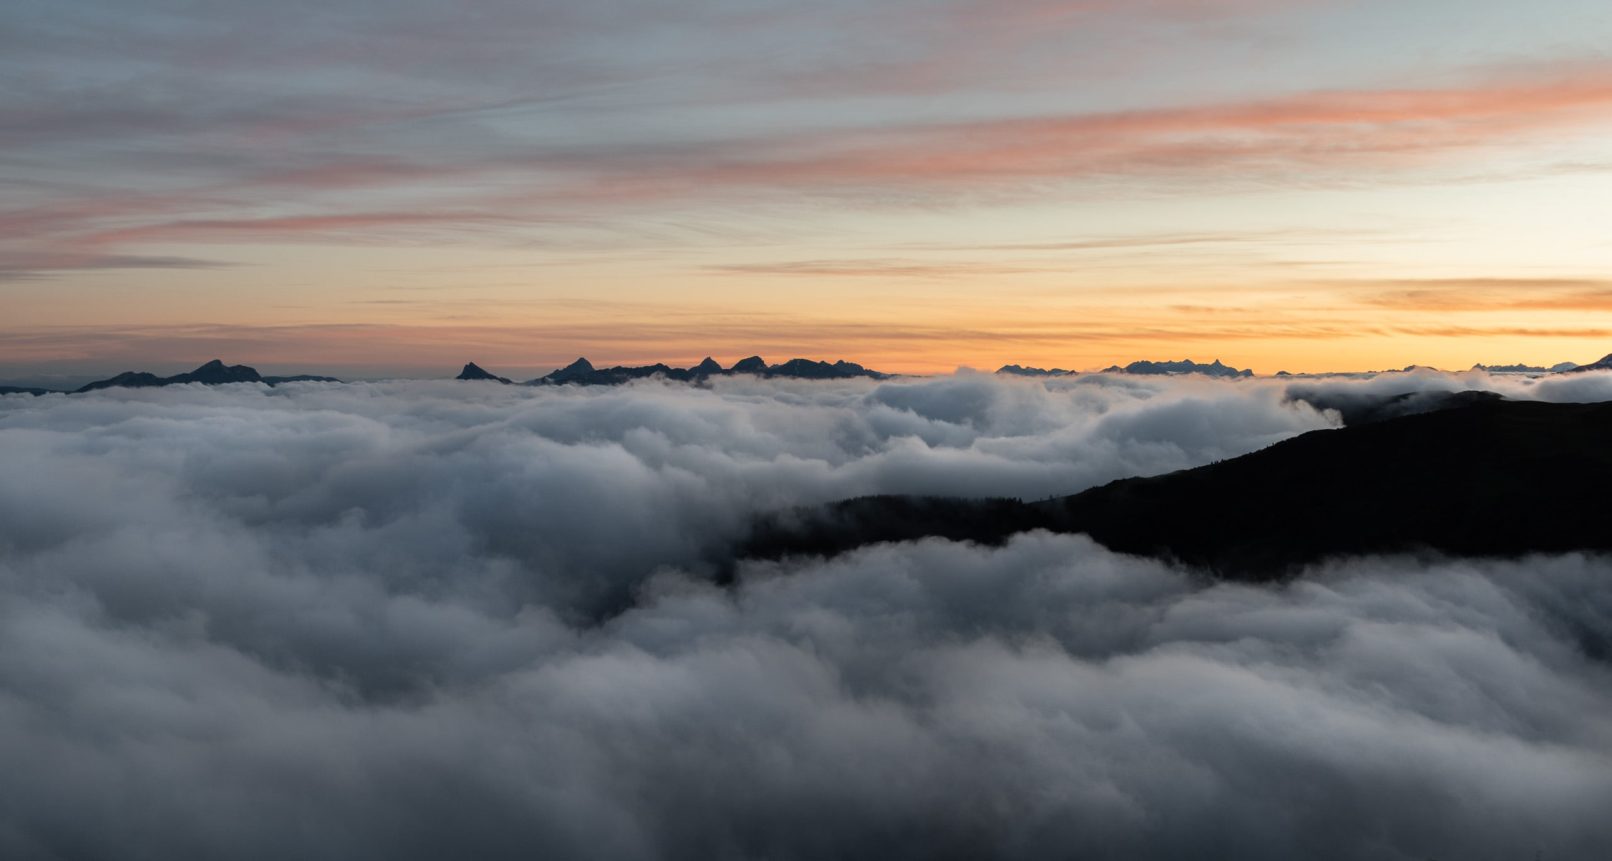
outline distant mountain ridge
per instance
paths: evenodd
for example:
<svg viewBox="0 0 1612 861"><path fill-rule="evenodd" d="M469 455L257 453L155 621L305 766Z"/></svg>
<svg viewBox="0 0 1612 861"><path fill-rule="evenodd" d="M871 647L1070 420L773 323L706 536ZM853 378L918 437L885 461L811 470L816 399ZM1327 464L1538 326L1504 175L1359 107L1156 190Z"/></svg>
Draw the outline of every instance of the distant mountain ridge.
<svg viewBox="0 0 1612 861"><path fill-rule="evenodd" d="M1590 364L1576 366L1564 372L1566 373L1576 373L1601 370L1612 370L1612 353Z"/></svg>
<svg viewBox="0 0 1612 861"><path fill-rule="evenodd" d="M1493 373L1542 374L1551 373L1561 373L1577 370L1584 367L1572 362L1561 362L1549 367L1521 364L1485 365L1480 363L1472 366L1471 370Z"/></svg>
<svg viewBox="0 0 1612 861"><path fill-rule="evenodd" d="M1001 367L994 373L1007 375L1037 377L1050 376L1064 376L1071 375L1077 372L1060 368L1045 369L1037 367L1023 366L1016 364L1009 364Z"/></svg>
<svg viewBox="0 0 1612 861"><path fill-rule="evenodd" d="M1218 358L1207 365L1188 359L1178 361L1135 361L1123 367L1117 365L1104 369L1107 373L1121 373L1147 375L1201 374L1213 377L1253 377L1253 371L1249 369L1239 369L1223 364Z"/></svg>
<svg viewBox="0 0 1612 861"><path fill-rule="evenodd" d="M1144 360L1134 361L1125 366L1113 365L1103 369L1101 373L1120 373L1146 375L1202 374L1214 377L1235 378L1251 377L1255 375L1251 369L1238 369L1224 364L1218 359L1206 364L1187 359L1176 361L1152 361ZM1010 364L997 369L996 374L1037 377L1074 375L1079 372L1058 368L1047 369Z"/></svg>
<svg viewBox="0 0 1612 861"><path fill-rule="evenodd" d="M253 367L242 365L225 365L220 359L213 359L192 371L163 378L147 372L125 372L108 379L91 382L77 389L75 393L81 393L116 387L135 388L156 387L194 383L213 385L233 383L262 383L272 386L285 383L307 381L342 382L336 378L316 375L263 376Z"/></svg>
<svg viewBox="0 0 1612 861"><path fill-rule="evenodd" d="M571 364L521 384L531 386L566 385L603 386L618 385L634 380L659 376L666 379L685 382L697 382L711 377L747 374L768 378L825 380L858 378L885 379L893 375L872 370L858 364L841 360L833 363L799 358L772 365L757 355L737 361L731 368L725 369L709 356L691 368L675 368L662 363L642 366L616 366L597 369L587 358L579 358ZM512 380L492 374L474 363L468 363L456 380L488 380L512 385Z"/></svg>
<svg viewBox="0 0 1612 861"><path fill-rule="evenodd" d="M1240 369L1226 365L1218 359L1206 364L1184 359L1177 361L1160 361L1138 360L1123 366L1115 364L1102 369L1101 373L1120 373L1146 375L1202 374L1213 377L1232 378L1254 377L1252 369ZM1472 365L1471 370L1497 374L1560 374L1612 369L1612 353L1595 362L1583 365L1572 362L1561 362L1548 367L1523 364L1486 365L1481 363ZM1004 375L1034 377L1069 376L1081 373L1073 370L1007 364L997 369L995 373ZM1398 372L1407 373L1422 370L1441 370L1429 366L1413 364L1398 369L1384 370L1306 374L1302 376L1330 376L1367 375ZM1277 372L1274 376L1287 377L1295 375L1285 370Z"/></svg>
<svg viewBox="0 0 1612 861"><path fill-rule="evenodd" d="M842 360L831 362L797 358L771 365L759 356L750 356L725 369L710 356L688 369L659 364L598 368L584 358L520 385L617 385L633 380L658 376L670 380L697 382L711 377L747 374L767 378L820 380L861 378L886 379L895 376ZM226 365L216 358L191 371L166 377L142 371L128 371L67 391L36 385L0 385L0 395L23 394L80 393L118 387L139 388L198 383L206 385L237 383L261 383L271 386L301 381L343 382L336 377L310 374L265 376L249 365ZM1177 361L1136 361L1124 366L1112 365L1101 372L1146 375L1200 374L1229 379L1253 377L1253 371L1229 366L1217 359L1209 364L1185 359ZM1472 369L1494 373L1575 373L1612 370L1612 353L1584 366L1564 361L1548 368L1523 364L1503 365L1474 365ZM1030 377L1069 376L1082 372L1059 368L1042 368L1008 363L997 370L997 374ZM493 373L470 361L455 379L517 384L511 379ZM1422 366L1412 365L1402 370L1415 371Z"/></svg>

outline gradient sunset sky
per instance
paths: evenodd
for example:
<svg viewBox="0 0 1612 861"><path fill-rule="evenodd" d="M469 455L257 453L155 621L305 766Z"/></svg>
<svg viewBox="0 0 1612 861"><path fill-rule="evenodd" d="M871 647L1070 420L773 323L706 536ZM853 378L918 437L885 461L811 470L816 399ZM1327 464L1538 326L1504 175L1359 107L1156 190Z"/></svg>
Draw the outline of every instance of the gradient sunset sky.
<svg viewBox="0 0 1612 861"><path fill-rule="evenodd" d="M514 376L544 372L582 354L600 363L813 356L914 373L1019 363L1082 369L1138 359L1215 358L1264 373L1508 362L1590 361L1612 351L1612 4L1604 0L859 0L621 0L614 2L347 0L264 2L9 0L0 14L0 378L190 367L215 356L279 372L450 375L467 359Z"/></svg>

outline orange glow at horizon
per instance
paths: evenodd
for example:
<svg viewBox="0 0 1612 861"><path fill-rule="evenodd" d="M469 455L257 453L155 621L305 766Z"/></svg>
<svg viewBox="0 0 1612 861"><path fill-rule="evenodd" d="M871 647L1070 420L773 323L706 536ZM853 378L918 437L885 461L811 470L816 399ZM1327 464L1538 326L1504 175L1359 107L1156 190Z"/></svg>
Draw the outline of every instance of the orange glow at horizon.
<svg viewBox="0 0 1612 861"><path fill-rule="evenodd" d="M451 41L454 24L431 19L408 45L445 49L420 66L311 49L297 24L260 22L276 60L174 51L158 28L107 43L42 9L31 33L51 48L0 63L39 85L5 97L18 123L0 172L0 381L56 372L181 367L209 359L355 374L448 374L465 361L531 375L584 355L599 364L808 357L916 374L1015 364L1087 370L1143 359L1218 360L1264 373L1592 361L1612 351L1612 63L1604 54L1607 19L1584 0L1552 0L1554 17L1509 4L1480 4L1455 21L1420 3L984 3L950 0L858 10L783 5L765 17L704 8L672 36L632 16L600 31L503 10L509 31L552 36L574 54L512 50L496 63Z"/></svg>

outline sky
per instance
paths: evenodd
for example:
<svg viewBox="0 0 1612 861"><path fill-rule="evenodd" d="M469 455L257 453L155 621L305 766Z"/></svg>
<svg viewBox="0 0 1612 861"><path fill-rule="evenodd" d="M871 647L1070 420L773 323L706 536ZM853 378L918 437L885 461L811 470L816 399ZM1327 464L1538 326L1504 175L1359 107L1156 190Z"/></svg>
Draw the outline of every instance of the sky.
<svg viewBox="0 0 1612 861"><path fill-rule="evenodd" d="M359 0L243 2L12 0L0 8L0 379L192 367L215 356L277 372L445 376L470 359L510 376L537 375L585 354L599 364L804 357L852 359L882 370L919 373L1014 363L1084 369L1141 359L1217 359L1261 373L1594 360L1612 350L1612 8L1600 0L1020 0L814 0L619 0L615 2Z"/></svg>

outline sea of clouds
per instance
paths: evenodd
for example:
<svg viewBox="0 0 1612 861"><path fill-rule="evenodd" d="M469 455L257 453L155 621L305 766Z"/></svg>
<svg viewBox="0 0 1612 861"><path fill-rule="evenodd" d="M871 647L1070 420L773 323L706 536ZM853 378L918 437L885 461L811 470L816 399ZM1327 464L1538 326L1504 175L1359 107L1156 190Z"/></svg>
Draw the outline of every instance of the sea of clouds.
<svg viewBox="0 0 1612 861"><path fill-rule="evenodd" d="M648 381L619 388L529 388L447 381L175 387L0 399L0 857L11 858L985 858L1599 858L1612 837L1612 668L1595 645L1612 635L1612 559L1571 555L1509 561L1338 559L1281 588L1218 584L1155 561L1114 555L1081 536L1024 535L997 549L933 541L871 547L838 559L742 564L731 588L712 582L757 513L876 492L1042 497L1233 457L1339 420L1294 399L1477 389L1558 402L1612 399L1612 373L1529 378L1419 372L1306 381L1091 376L1037 380L970 374L908 380L821 382L718 379L708 388Z"/></svg>

